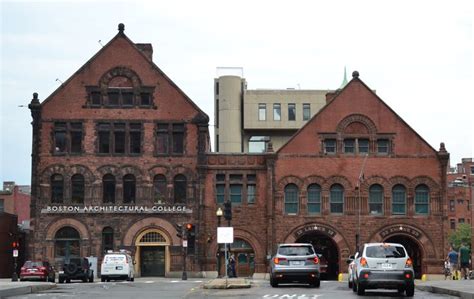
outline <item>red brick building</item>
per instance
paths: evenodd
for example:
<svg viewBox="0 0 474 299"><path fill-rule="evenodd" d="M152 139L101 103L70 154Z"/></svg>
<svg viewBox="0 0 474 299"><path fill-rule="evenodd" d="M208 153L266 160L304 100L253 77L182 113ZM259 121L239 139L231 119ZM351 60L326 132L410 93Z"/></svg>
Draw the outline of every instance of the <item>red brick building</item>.
<svg viewBox="0 0 474 299"><path fill-rule="evenodd" d="M30 194L30 190L29 186L21 186L17 185L13 182L9 181L3 183L3 191L0 191L0 210L8 213L17 215L18 224L25 226L23 227L28 229L30 217L30 203L31 199Z"/></svg>
<svg viewBox="0 0 474 299"><path fill-rule="evenodd" d="M339 92L330 96L326 105L278 151L259 154L230 154L210 152L207 116L152 62L152 47L148 44L134 44L124 33L124 26L120 25L118 34L58 89L40 104L36 93L30 105L33 118L32 223L35 238L30 246L31 256L48 258L57 262L74 255L101 257L106 249L127 248L134 254L138 275L175 275L182 270L181 240L177 238L176 223L195 223L195 237L189 240L188 270L194 274L215 273L218 253L224 249L216 244L217 210L226 201L231 201L235 242L230 246L237 258L237 275L244 276L267 272L269 258L279 242L312 242L328 262L328 277L335 277L338 272L346 271L346 258L355 251L357 238L359 242L392 241L404 243L414 259L416 274L439 272L447 243L446 198L446 173L449 156L443 144L436 151L358 78L359 74L354 71L352 80Z"/></svg>

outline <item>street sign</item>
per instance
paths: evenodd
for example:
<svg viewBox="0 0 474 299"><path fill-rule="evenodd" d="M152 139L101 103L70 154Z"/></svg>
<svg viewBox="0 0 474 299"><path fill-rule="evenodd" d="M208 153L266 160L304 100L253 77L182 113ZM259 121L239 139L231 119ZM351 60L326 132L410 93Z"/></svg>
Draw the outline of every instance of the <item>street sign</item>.
<svg viewBox="0 0 474 299"><path fill-rule="evenodd" d="M183 240L183 247L188 247L188 241L187 240Z"/></svg>
<svg viewBox="0 0 474 299"><path fill-rule="evenodd" d="M15 249L13 251L13 257L18 257L18 251L19 250Z"/></svg>
<svg viewBox="0 0 474 299"><path fill-rule="evenodd" d="M228 243L233 243L234 239L233 227L218 227L217 232L217 242L221 244L225 243L230 244Z"/></svg>

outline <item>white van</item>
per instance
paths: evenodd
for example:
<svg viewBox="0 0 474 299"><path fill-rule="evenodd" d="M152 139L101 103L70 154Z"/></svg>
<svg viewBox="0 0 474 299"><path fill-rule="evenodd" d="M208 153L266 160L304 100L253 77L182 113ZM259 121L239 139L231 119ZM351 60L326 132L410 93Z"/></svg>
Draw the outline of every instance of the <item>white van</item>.
<svg viewBox="0 0 474 299"><path fill-rule="evenodd" d="M134 281L134 264L132 259L129 253L125 252L108 252L104 257L101 266L101 281L104 282L106 281L124 279L122 280Z"/></svg>

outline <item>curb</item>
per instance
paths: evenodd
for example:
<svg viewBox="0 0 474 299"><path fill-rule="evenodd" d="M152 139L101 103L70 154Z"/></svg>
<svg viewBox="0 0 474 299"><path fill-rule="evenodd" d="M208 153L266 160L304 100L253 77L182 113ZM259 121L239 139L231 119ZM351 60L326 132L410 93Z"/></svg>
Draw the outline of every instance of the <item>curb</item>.
<svg viewBox="0 0 474 299"><path fill-rule="evenodd" d="M29 294L54 288L58 287L57 286L56 284L43 284L41 285L34 285L22 286L7 288L9 289L4 289L0 290L0 298Z"/></svg>
<svg viewBox="0 0 474 299"><path fill-rule="evenodd" d="M251 284L248 280L243 283L237 283L230 281L229 280L226 284L224 280L218 280L220 281L215 280L211 280L211 281L203 285L204 290L205 289L234 289L247 288L251 288Z"/></svg>
<svg viewBox="0 0 474 299"><path fill-rule="evenodd" d="M474 299L474 294L472 293L465 292L441 287L434 286L420 285L415 285L415 288L419 290L438 294L444 294L459 297L463 299Z"/></svg>

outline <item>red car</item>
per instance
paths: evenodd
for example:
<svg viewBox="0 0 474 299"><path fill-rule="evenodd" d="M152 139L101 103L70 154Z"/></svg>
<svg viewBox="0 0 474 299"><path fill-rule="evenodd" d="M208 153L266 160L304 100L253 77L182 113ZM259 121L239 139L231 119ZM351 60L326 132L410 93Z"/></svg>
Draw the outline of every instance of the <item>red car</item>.
<svg viewBox="0 0 474 299"><path fill-rule="evenodd" d="M20 281L29 280L39 280L44 281L55 282L55 272L52 266L46 261L26 261L21 269L20 276Z"/></svg>

